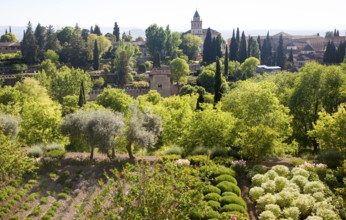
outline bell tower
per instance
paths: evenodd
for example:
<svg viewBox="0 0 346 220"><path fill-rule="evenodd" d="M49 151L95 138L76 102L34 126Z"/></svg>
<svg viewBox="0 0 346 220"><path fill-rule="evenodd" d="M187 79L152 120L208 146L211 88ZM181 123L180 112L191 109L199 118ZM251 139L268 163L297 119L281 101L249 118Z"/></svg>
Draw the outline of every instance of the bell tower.
<svg viewBox="0 0 346 220"><path fill-rule="evenodd" d="M202 19L201 21L200 16L197 10L196 9L195 15L194 13L193 20L191 22L191 34L196 35L201 35L203 34L202 23Z"/></svg>

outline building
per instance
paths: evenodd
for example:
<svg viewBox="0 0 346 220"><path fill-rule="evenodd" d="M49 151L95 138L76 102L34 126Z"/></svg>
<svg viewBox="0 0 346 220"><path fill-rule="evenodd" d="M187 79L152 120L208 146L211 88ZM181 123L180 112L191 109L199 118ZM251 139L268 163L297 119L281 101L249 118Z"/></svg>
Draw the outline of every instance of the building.
<svg viewBox="0 0 346 220"><path fill-rule="evenodd" d="M268 73L279 73L281 71L281 67L277 66L270 66L262 65L258 65L256 68L256 73L261 73L259 74Z"/></svg>
<svg viewBox="0 0 346 220"><path fill-rule="evenodd" d="M0 54L11 53L16 53L16 52L20 51L20 43L16 42L0 42Z"/></svg>
<svg viewBox="0 0 346 220"><path fill-rule="evenodd" d="M203 29L203 21L202 21L200 16L197 10L196 11L194 15L192 20L191 21L191 29L183 34L189 34L189 33L193 35L199 36L202 40L202 42L204 42L207 32L208 29ZM212 38L216 38L220 33L218 31L211 29L211 32Z"/></svg>

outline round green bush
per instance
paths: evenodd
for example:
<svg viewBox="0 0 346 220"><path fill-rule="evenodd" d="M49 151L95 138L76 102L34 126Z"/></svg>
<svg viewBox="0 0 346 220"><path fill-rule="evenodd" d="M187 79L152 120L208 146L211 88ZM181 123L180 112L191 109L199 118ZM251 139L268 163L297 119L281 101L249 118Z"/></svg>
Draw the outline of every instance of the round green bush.
<svg viewBox="0 0 346 220"><path fill-rule="evenodd" d="M224 175L221 175L215 178L214 182L214 186L215 185L221 182L226 181L231 182L235 184L238 184L236 179L232 176L227 174L222 174Z"/></svg>
<svg viewBox="0 0 346 220"><path fill-rule="evenodd" d="M58 195L58 199L65 200L67 199L68 195L65 193L59 193Z"/></svg>
<svg viewBox="0 0 346 220"><path fill-rule="evenodd" d="M219 194L215 193L210 193L206 195L205 194L204 200L209 201L209 200L218 201L222 198L221 197Z"/></svg>
<svg viewBox="0 0 346 220"><path fill-rule="evenodd" d="M224 206L223 206L220 211L221 212L232 212L234 211L242 213L246 213L247 211L243 206L235 204L229 204Z"/></svg>
<svg viewBox="0 0 346 220"><path fill-rule="evenodd" d="M241 192L240 188L238 186L231 182L225 181L223 181L216 185L216 187L220 189L222 193L223 192L233 192L239 196L240 196Z"/></svg>
<svg viewBox="0 0 346 220"><path fill-rule="evenodd" d="M267 211L262 212L259 216L259 220L272 220L276 219L275 214L270 211L267 210Z"/></svg>
<svg viewBox="0 0 346 220"><path fill-rule="evenodd" d="M283 165L275 165L277 166L273 166L272 169L273 170L280 176L284 177L288 177L288 176L290 173L290 171L288 167Z"/></svg>
<svg viewBox="0 0 346 220"><path fill-rule="evenodd" d="M213 219L214 218L219 219L219 216L220 218L219 212L212 210L210 211L208 211L205 216L206 219Z"/></svg>
<svg viewBox="0 0 346 220"><path fill-rule="evenodd" d="M219 202L213 200L209 200L208 203L208 207L209 205L212 209L217 211L220 210L221 206Z"/></svg>
<svg viewBox="0 0 346 220"><path fill-rule="evenodd" d="M203 211L197 208L192 208L189 213L189 218L192 220L200 220L204 218L204 216Z"/></svg>
<svg viewBox="0 0 346 220"><path fill-rule="evenodd" d="M228 157L228 153L227 149L223 148L216 147L212 148L210 157L213 159L213 158L218 157Z"/></svg>
<svg viewBox="0 0 346 220"><path fill-rule="evenodd" d="M45 153L45 155L46 157L57 158L59 159L63 157L65 153L65 150L57 149L53 150L52 150Z"/></svg>
<svg viewBox="0 0 346 220"><path fill-rule="evenodd" d="M252 188L251 188L249 192L250 197L252 201L257 201L263 194L264 196L264 189L260 187L256 186Z"/></svg>
<svg viewBox="0 0 346 220"><path fill-rule="evenodd" d="M215 168L214 168L211 173L211 176L209 177L215 178L221 175L226 174L231 175L229 176L237 177L237 173L232 168L228 168L223 166L219 166Z"/></svg>
<svg viewBox="0 0 346 220"><path fill-rule="evenodd" d="M214 193L221 194L221 190L217 187L215 186L210 185L206 186L206 187L203 192L204 195L211 193Z"/></svg>
<svg viewBox="0 0 346 220"><path fill-rule="evenodd" d="M238 196L238 195L232 192L224 192L223 191L222 196Z"/></svg>
<svg viewBox="0 0 346 220"><path fill-rule="evenodd" d="M39 146L34 146L28 150L28 156L31 157L37 158L42 156L43 155L43 151L41 147Z"/></svg>
<svg viewBox="0 0 346 220"><path fill-rule="evenodd" d="M230 204L236 204L244 207L244 208L248 207L246 206L246 202L241 198L237 196L225 196L220 199L220 203L222 206Z"/></svg>

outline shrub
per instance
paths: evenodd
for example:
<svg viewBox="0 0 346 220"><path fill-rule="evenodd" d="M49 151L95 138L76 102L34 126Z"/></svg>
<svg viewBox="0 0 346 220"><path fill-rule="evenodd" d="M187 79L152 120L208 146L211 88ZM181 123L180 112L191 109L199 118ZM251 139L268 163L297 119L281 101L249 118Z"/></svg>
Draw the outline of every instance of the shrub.
<svg viewBox="0 0 346 220"><path fill-rule="evenodd" d="M60 159L64 156L65 152L65 150L51 150L53 151L46 152L45 155L47 157L56 158Z"/></svg>
<svg viewBox="0 0 346 220"><path fill-rule="evenodd" d="M271 204L276 204L276 197L273 195L269 193L265 195L260 197L257 201L256 209L257 208L259 210L263 211L266 205Z"/></svg>
<svg viewBox="0 0 346 220"><path fill-rule="evenodd" d="M264 174L265 176L269 178L269 180L274 180L278 175L274 170L270 170Z"/></svg>
<svg viewBox="0 0 346 220"><path fill-rule="evenodd" d="M26 210L28 210L30 207L29 203L24 203L21 205L21 209Z"/></svg>
<svg viewBox="0 0 346 220"><path fill-rule="evenodd" d="M311 195L317 192L323 192L325 188L325 187L322 182L318 181L314 181L312 182L308 182L304 187L304 193L307 194L311 194Z"/></svg>
<svg viewBox="0 0 346 220"><path fill-rule="evenodd" d="M298 158L293 158L290 162L290 164L294 167L304 164L306 161L304 159Z"/></svg>
<svg viewBox="0 0 346 220"><path fill-rule="evenodd" d="M39 195L38 193L33 193L29 195L27 199L28 202L31 202L37 199L38 199Z"/></svg>
<svg viewBox="0 0 346 220"><path fill-rule="evenodd" d="M204 155L197 155L193 156L189 156L186 158L190 161L192 165L198 165L205 164L208 160L208 156Z"/></svg>
<svg viewBox="0 0 346 220"><path fill-rule="evenodd" d="M240 188L238 186L233 183L226 181L224 181L220 183L215 186L218 187L221 191L222 192L233 192L239 196L240 196L241 192Z"/></svg>
<svg viewBox="0 0 346 220"><path fill-rule="evenodd" d="M58 199L65 200L67 199L68 195L65 193L59 193L58 195Z"/></svg>
<svg viewBox="0 0 346 220"><path fill-rule="evenodd" d="M168 148L165 152L165 154L170 155L174 154L175 155L183 155L184 153L184 149L182 147L176 146L175 146Z"/></svg>
<svg viewBox="0 0 346 220"><path fill-rule="evenodd" d="M219 219L220 215L219 216L219 212L211 210L212 211L208 211L205 216L205 218L209 219L216 218L214 219Z"/></svg>
<svg viewBox="0 0 346 220"><path fill-rule="evenodd" d="M231 157L222 157L216 156L218 157L215 157L212 159L215 164L217 164L225 166L230 166L232 161L235 160Z"/></svg>
<svg viewBox="0 0 346 220"><path fill-rule="evenodd" d="M243 206L245 209L246 207L246 202L241 198L237 196L225 196L220 199L220 204L223 206L229 204L237 204Z"/></svg>
<svg viewBox="0 0 346 220"><path fill-rule="evenodd" d="M265 206L265 210L267 211L271 211L275 216L276 217L278 218L281 214L281 210L279 206L275 204L269 204Z"/></svg>
<svg viewBox="0 0 346 220"><path fill-rule="evenodd" d="M178 155L173 154L169 155L165 155L161 157L163 161L170 160L168 161L174 160L181 159L181 155Z"/></svg>
<svg viewBox="0 0 346 220"><path fill-rule="evenodd" d="M218 201L222 198L221 197L219 194L215 193L210 193L206 195L205 194L204 200L209 201L209 200Z"/></svg>
<svg viewBox="0 0 346 220"><path fill-rule="evenodd" d="M278 178L277 176L274 180L275 184L275 192L281 192L289 183L289 182L285 177L279 176Z"/></svg>
<svg viewBox="0 0 346 220"><path fill-rule="evenodd" d="M213 200L209 200L208 203L208 207L209 205L212 209L217 211L220 210L221 206L219 202Z"/></svg>
<svg viewBox="0 0 346 220"><path fill-rule="evenodd" d="M308 178L310 174L309 173L308 171L302 168L300 168L296 167L292 169L291 172L293 175L293 176L297 176L298 175L303 176L307 178Z"/></svg>
<svg viewBox="0 0 346 220"><path fill-rule="evenodd" d="M39 216L41 214L42 210L40 206L35 206L37 207L34 207L30 215L31 216Z"/></svg>
<svg viewBox="0 0 346 220"><path fill-rule="evenodd" d="M323 220L323 218L319 216L310 216L305 219L306 220Z"/></svg>
<svg viewBox="0 0 346 220"><path fill-rule="evenodd" d="M315 202L315 199L310 195L300 194L294 202L296 207L298 207L300 211L303 216L308 216L310 213Z"/></svg>
<svg viewBox="0 0 346 220"><path fill-rule="evenodd" d="M208 153L208 148L206 147L205 147L200 146L196 147L192 150L191 155L207 155Z"/></svg>
<svg viewBox="0 0 346 220"><path fill-rule="evenodd" d="M223 206L220 211L221 212L233 212L233 211L242 213L246 213L247 211L243 206L235 204L229 204L224 206Z"/></svg>
<svg viewBox="0 0 346 220"><path fill-rule="evenodd" d="M52 143L48 145L45 147L46 152L52 151L55 150L60 150L65 151L65 147L62 145L56 143Z"/></svg>
<svg viewBox="0 0 346 220"><path fill-rule="evenodd" d="M275 165L277 166L273 166L272 169L274 171L280 176L284 177L288 177L288 176L290 173L289 169L287 169L289 168L283 165Z"/></svg>
<svg viewBox="0 0 346 220"><path fill-rule="evenodd" d="M47 204L49 202L49 198L47 197L42 197L40 200L40 204Z"/></svg>
<svg viewBox="0 0 346 220"><path fill-rule="evenodd" d="M275 193L275 187L276 189L275 182L273 180L269 180L269 181L262 183L261 187L264 189L265 193L273 193L271 194Z"/></svg>
<svg viewBox="0 0 346 220"><path fill-rule="evenodd" d="M221 194L221 190L217 187L215 186L210 185L206 186L206 187L203 192L204 194L205 195L211 193Z"/></svg>
<svg viewBox="0 0 346 220"><path fill-rule="evenodd" d="M222 196L238 196L238 195L232 192L224 192L223 191Z"/></svg>
<svg viewBox="0 0 346 220"><path fill-rule="evenodd" d="M304 176L298 175L296 175L289 181L297 185L298 187L299 185L300 190L303 191L304 187L308 181L308 179Z"/></svg>
<svg viewBox="0 0 346 220"><path fill-rule="evenodd" d="M293 220L298 220L299 218L300 212L298 208L296 207L287 207L289 208L285 208L283 211L284 216L289 219L289 218Z"/></svg>
<svg viewBox="0 0 346 220"><path fill-rule="evenodd" d="M324 181L328 186L330 189L334 190L336 188L340 187L340 184L337 179L334 175L333 173L328 173L324 179Z"/></svg>
<svg viewBox="0 0 346 220"><path fill-rule="evenodd" d="M260 187L263 183L269 180L268 176L266 176L262 174L255 174L257 175L253 176L251 182L252 180L252 186L256 186Z"/></svg>
<svg viewBox="0 0 346 220"><path fill-rule="evenodd" d="M43 155L43 151L41 147L39 146L35 146L31 147L28 151L28 156L31 157L37 158L42 156Z"/></svg>
<svg viewBox="0 0 346 220"><path fill-rule="evenodd" d="M211 149L211 153L210 156L212 159L216 157L228 157L228 153L227 149L218 147L215 147Z"/></svg>
<svg viewBox="0 0 346 220"><path fill-rule="evenodd" d="M233 177L237 177L237 173L231 168L229 168L222 166L216 166L215 168L211 170L211 172L210 177L215 178L221 175L226 174L233 176Z"/></svg>
<svg viewBox="0 0 346 220"><path fill-rule="evenodd" d="M189 213L189 218L192 220L199 220L204 218L204 216L203 211L197 208L192 208Z"/></svg>
<svg viewBox="0 0 346 220"><path fill-rule="evenodd" d="M275 214L270 211L267 210L267 211L262 212L259 216L259 220L272 220L276 219Z"/></svg>
<svg viewBox="0 0 346 220"><path fill-rule="evenodd" d="M17 215L13 215L11 216L10 216L9 220L18 220L19 218L19 216Z"/></svg>
<svg viewBox="0 0 346 220"><path fill-rule="evenodd" d="M215 178L214 183L215 184L217 184L223 181L226 181L231 182L235 184L238 184L236 179L232 176L227 174L222 174L224 175L221 175Z"/></svg>
<svg viewBox="0 0 346 220"><path fill-rule="evenodd" d="M276 203L282 208L286 207L290 207L293 202L295 198L295 194L286 189L284 189L284 190L276 194L275 195L276 199Z"/></svg>
<svg viewBox="0 0 346 220"><path fill-rule="evenodd" d="M323 151L319 154L318 159L321 162L327 164L328 167L334 169L339 166L342 165L343 157L343 156L340 152L333 150L326 150L328 151Z"/></svg>
<svg viewBox="0 0 346 220"><path fill-rule="evenodd" d="M325 196L323 192L317 192L312 195L318 203L319 202L320 202L324 200L325 198Z"/></svg>
<svg viewBox="0 0 346 220"><path fill-rule="evenodd" d="M250 179L257 174L262 174L266 173L269 169L269 168L263 165L254 165L256 166L252 166L254 167L248 172L247 177Z"/></svg>
<svg viewBox="0 0 346 220"><path fill-rule="evenodd" d="M253 201L257 201L264 193L264 189L260 187L256 187L258 186L251 188L249 192L250 197L252 200Z"/></svg>

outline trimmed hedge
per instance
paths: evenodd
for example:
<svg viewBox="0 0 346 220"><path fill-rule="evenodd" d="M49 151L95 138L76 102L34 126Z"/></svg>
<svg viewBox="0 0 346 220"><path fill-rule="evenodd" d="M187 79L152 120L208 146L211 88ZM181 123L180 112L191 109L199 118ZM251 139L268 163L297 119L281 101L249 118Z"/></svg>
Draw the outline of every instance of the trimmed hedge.
<svg viewBox="0 0 346 220"><path fill-rule="evenodd" d="M233 177L233 176L226 174L222 174L224 175L221 175L215 178L214 183L215 185L221 182L226 181L231 182L237 185L238 184L236 178Z"/></svg>
<svg viewBox="0 0 346 220"><path fill-rule="evenodd" d="M232 192L223 192L222 195L222 197L227 196L237 196L238 198L238 195Z"/></svg>
<svg viewBox="0 0 346 220"><path fill-rule="evenodd" d="M209 200L211 201L208 201L208 207L209 205L212 209L217 211L221 209L221 206L219 202L213 200Z"/></svg>
<svg viewBox="0 0 346 220"><path fill-rule="evenodd" d="M204 195L211 193L214 193L221 194L221 190L217 187L215 186L210 185L206 186L206 187L203 192Z"/></svg>
<svg viewBox="0 0 346 220"><path fill-rule="evenodd" d="M225 192L233 192L239 196L240 196L241 192L240 188L238 186L231 182L225 181L224 181L220 183L215 186L220 189L222 193Z"/></svg>
<svg viewBox="0 0 346 220"><path fill-rule="evenodd" d="M213 211L208 211L205 216L205 218L209 219L214 218L218 219L220 216L219 212L215 211L211 210Z"/></svg>
<svg viewBox="0 0 346 220"><path fill-rule="evenodd" d="M237 196L225 196L220 199L220 203L222 206L230 204L235 204L243 206L244 208L248 207L246 206L246 202L241 198Z"/></svg>
<svg viewBox="0 0 346 220"><path fill-rule="evenodd" d="M218 201L222 198L221 197L219 194L215 193L210 193L206 195L205 194L204 200L209 201L209 200Z"/></svg>
<svg viewBox="0 0 346 220"><path fill-rule="evenodd" d="M245 213L247 212L245 208L243 206L235 204L230 204L223 206L220 211L221 212L234 212L234 211L236 212Z"/></svg>

